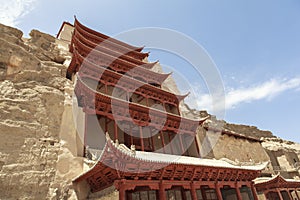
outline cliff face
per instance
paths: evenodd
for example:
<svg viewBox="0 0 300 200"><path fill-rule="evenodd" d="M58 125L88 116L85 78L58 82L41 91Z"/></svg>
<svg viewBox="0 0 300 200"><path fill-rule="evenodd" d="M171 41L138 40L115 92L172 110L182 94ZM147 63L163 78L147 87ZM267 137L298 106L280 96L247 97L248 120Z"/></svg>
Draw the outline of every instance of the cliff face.
<svg viewBox="0 0 300 200"><path fill-rule="evenodd" d="M66 67L63 63L66 59L70 59L67 49L58 43L54 37L34 30L30 33L31 38L26 40L22 40L22 32L16 29L2 25L0 25L0 106L1 113L0 118L0 195L2 199L45 199L45 197L63 196L60 191L64 188L50 190L57 173L57 162L63 148L60 138L61 124L65 107L69 104L72 85L65 77ZM71 195L64 191L65 196Z"/></svg>

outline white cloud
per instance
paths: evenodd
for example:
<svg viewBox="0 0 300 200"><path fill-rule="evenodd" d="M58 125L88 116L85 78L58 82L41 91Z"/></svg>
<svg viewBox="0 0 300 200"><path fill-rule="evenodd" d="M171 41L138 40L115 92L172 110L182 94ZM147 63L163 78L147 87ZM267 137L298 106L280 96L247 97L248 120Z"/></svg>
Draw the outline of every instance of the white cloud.
<svg viewBox="0 0 300 200"><path fill-rule="evenodd" d="M34 7L37 0L0 0L0 23L11 26L15 26L19 23L21 18L28 14Z"/></svg>
<svg viewBox="0 0 300 200"><path fill-rule="evenodd" d="M225 109L232 109L240 104L244 103L248 103L259 100L270 100L276 96L288 90L300 91L300 78L294 78L292 79L272 79L261 84L244 88L246 87L241 87L236 89L232 89L232 88L225 92ZM197 108L201 109L205 109L211 111L211 112L216 111L221 108L224 108L224 104L217 102L213 104L212 102L212 98L210 94L198 94Z"/></svg>

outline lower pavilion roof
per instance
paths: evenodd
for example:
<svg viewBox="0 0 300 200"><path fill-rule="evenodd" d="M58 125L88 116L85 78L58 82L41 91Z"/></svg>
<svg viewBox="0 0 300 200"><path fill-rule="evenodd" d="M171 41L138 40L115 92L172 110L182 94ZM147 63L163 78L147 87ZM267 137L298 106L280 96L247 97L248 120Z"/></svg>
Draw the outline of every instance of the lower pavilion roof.
<svg viewBox="0 0 300 200"><path fill-rule="evenodd" d="M285 188L300 188L300 180L291 179L287 179L283 178L280 174L275 175L277 176L269 177L261 177L257 178L254 180L255 186L258 191L261 191L270 189Z"/></svg>
<svg viewBox="0 0 300 200"><path fill-rule="evenodd" d="M192 157L138 151L131 150L124 145L115 143L111 140L107 133L107 142L97 162L91 169L74 179L73 182L76 183L86 180L90 186L92 192L96 192L105 188L113 184L115 180L120 180L124 179L129 180L147 180L151 181L158 180L193 181L223 181L227 182L238 181L251 181L257 177L261 170L265 168L267 163L261 163L257 165L245 166L237 166L221 160L204 159Z"/></svg>

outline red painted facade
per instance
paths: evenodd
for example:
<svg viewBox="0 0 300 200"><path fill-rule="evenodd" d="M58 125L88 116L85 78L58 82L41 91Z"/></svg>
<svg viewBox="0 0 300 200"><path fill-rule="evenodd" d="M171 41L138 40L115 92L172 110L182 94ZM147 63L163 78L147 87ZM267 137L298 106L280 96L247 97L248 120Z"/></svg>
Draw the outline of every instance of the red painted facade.
<svg viewBox="0 0 300 200"><path fill-rule="evenodd" d="M195 139L197 127L202 124L205 119L193 120L180 116L179 104L187 95L177 95L161 89L163 83L170 74L161 74L150 70L157 63L147 63L143 61L149 54L141 52L143 48L135 47L99 33L83 25L75 18L73 37L70 46L70 50L73 54L72 60L67 70L67 78L72 79L73 75L78 75L75 87L75 92L79 106L83 108L85 115L85 130L84 147L88 146L86 138L89 133L88 121L89 116L96 115L100 125L103 121L104 133L107 133L107 141L95 166L75 179L73 183L87 182L91 192L97 192L113 185L119 192L119 199L194 199L203 199L207 200L214 199L257 199L253 181L259 174L263 167L244 167L231 165L223 161L201 159L198 145ZM128 133L119 130L117 123L128 124ZM144 127L149 128L151 134L144 138ZM120 91L121 96L114 96L111 89ZM174 138L178 138L178 144L171 144ZM167 154L173 154L163 160L159 160ZM152 108L154 104L162 105L158 108ZM138 137L132 135L133 131L137 131ZM186 143L187 138L192 138L192 142ZM162 144L158 145L155 140L159 140ZM113 125L113 132L108 128ZM130 148L135 144L135 150ZM118 144L122 139L123 145ZM157 134L152 136L152 131ZM170 157L175 158L169 161Z"/></svg>
<svg viewBox="0 0 300 200"><path fill-rule="evenodd" d="M297 180L285 179L281 176L279 174L271 178L258 178L256 181L255 188L256 186L257 191L263 193L266 198L270 200L277 200L275 199L284 200L289 200L300 199L300 180Z"/></svg>

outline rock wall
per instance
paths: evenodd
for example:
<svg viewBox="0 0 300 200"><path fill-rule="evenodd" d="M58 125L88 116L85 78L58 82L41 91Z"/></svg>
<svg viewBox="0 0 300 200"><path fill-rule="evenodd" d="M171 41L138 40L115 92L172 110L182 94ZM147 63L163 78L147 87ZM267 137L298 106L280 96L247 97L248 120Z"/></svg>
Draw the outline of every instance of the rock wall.
<svg viewBox="0 0 300 200"><path fill-rule="evenodd" d="M270 160L267 154L259 141L249 140L242 138L225 134L217 133L219 132L209 131L205 130L203 127L199 127L197 131L197 135L201 144L200 152L202 157L220 159L225 158L236 162L254 164L254 163L265 162Z"/></svg>
<svg viewBox="0 0 300 200"><path fill-rule="evenodd" d="M272 169L266 169L266 174L267 172L275 174L280 173L283 177L287 178L300 179L300 144L295 143L290 141L286 141L279 138L264 138L262 144L265 150L268 154L272 165Z"/></svg>
<svg viewBox="0 0 300 200"><path fill-rule="evenodd" d="M68 146L61 138L63 130L74 126L70 116L70 104L72 85L65 77L66 67L70 58L67 47L63 45L53 37L35 30L30 33L31 39L22 39L22 32L14 28L0 25L0 107L1 113L0 118L0 193L1 199L58 199L69 198L75 194L68 190L72 187L71 180L79 172L70 168L69 165L81 170L80 159L76 157L76 153L70 151ZM67 133L76 135L74 130ZM65 122L70 124L66 128Z"/></svg>

